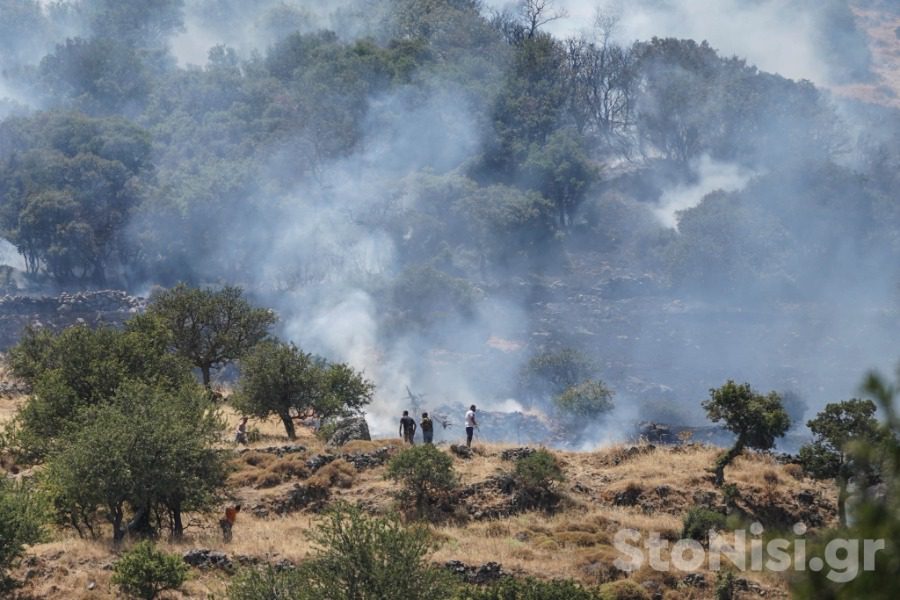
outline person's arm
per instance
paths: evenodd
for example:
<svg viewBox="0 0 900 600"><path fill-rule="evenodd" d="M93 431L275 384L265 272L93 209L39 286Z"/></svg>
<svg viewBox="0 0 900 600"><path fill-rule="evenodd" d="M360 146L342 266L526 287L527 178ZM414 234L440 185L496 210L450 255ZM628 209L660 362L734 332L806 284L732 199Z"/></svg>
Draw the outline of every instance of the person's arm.
<svg viewBox="0 0 900 600"><path fill-rule="evenodd" d="M403 428L404 424L402 419L401 419L399 431L398 435L401 436L403 435Z"/></svg>

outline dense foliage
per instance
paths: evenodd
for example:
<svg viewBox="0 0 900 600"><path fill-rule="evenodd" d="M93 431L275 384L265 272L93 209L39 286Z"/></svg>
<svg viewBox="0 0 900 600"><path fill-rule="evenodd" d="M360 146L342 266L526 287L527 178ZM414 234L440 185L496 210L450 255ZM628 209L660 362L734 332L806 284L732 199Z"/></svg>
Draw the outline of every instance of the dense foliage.
<svg viewBox="0 0 900 600"><path fill-rule="evenodd" d="M296 438L294 417L315 417L325 420L340 416L346 416L361 409L372 400L374 385L351 367L342 363L331 363L304 352L292 344L274 341L265 341L256 345L241 362L241 378L232 402L236 408L245 414L265 418L273 414L280 418L290 439Z"/></svg>

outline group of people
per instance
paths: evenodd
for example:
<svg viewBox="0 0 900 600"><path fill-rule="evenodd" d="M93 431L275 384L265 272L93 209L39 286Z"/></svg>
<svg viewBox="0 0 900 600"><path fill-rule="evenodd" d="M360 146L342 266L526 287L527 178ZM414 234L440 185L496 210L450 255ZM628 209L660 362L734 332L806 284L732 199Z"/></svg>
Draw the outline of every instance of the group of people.
<svg viewBox="0 0 900 600"><path fill-rule="evenodd" d="M429 416L427 412L422 413L421 420L418 426L414 418L410 416L408 410L404 410L400 421L399 434L405 442L411 445L415 445L415 435L418 428L421 428L423 441L426 444L432 444L434 432L433 421ZM478 425L475 414L477 409L473 403L470 407L465 416L466 443L467 447L471 447L472 441L474 436L474 432Z"/></svg>

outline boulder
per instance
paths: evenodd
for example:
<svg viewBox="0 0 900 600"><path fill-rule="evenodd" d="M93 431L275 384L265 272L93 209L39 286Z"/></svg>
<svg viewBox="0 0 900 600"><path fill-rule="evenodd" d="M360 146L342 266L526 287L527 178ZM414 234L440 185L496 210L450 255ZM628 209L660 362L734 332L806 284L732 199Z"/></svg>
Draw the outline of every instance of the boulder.
<svg viewBox="0 0 900 600"><path fill-rule="evenodd" d="M371 437L365 417L361 416L356 416L343 419L338 423L335 431L332 435L328 442L328 447L339 447L350 441L359 440L370 441Z"/></svg>

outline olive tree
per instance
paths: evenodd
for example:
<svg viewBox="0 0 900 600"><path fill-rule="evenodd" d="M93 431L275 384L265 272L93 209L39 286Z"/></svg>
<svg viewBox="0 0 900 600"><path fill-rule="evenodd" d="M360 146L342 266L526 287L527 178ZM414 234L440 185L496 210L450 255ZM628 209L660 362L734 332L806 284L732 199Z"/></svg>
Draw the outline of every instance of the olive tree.
<svg viewBox="0 0 900 600"><path fill-rule="evenodd" d="M113 402L87 409L81 426L64 439L48 460L47 483L60 521L76 529L81 535L94 534L98 518L102 513L112 526L114 541L119 542L128 530L142 534L154 533L153 522L167 522L172 537L179 538L183 532L182 513L188 511L207 511L216 505L225 476L224 455L214 447L223 428L221 419L198 384L192 382L176 392L165 391L142 384L133 383L122 387Z"/></svg>
<svg viewBox="0 0 900 600"><path fill-rule="evenodd" d="M293 420L294 415L312 414L322 418L327 418L347 414L360 409L371 401L375 386L349 366L341 363L330 363L301 350L291 343L266 340L254 347L241 361L241 377L233 402L236 408L244 413L264 418L274 414L280 418L290 439L295 439L296 432Z"/></svg>
<svg viewBox="0 0 900 600"><path fill-rule="evenodd" d="M710 397L702 403L709 419L715 423L722 423L726 429L736 434L737 438L733 446L718 458L715 465L715 483L718 487L724 484L724 469L746 448L765 450L773 448L776 438L783 436L790 426L790 420L777 393L772 392L764 396L754 391L749 383L737 384L729 379L723 386L710 390Z"/></svg>
<svg viewBox="0 0 900 600"><path fill-rule="evenodd" d="M148 314L159 317L171 332L170 343L172 350L189 361L201 371L203 384L209 388L212 368L219 368L232 361L241 357L251 348L267 336L269 328L276 320L274 313L267 309L255 307L246 300L240 287L227 286L219 290L193 288L180 284L173 288L152 294L148 308Z"/></svg>
<svg viewBox="0 0 900 600"><path fill-rule="evenodd" d="M846 524L846 504L848 482L855 473L862 475L854 462L850 444L862 443L866 444L877 443L881 435L880 425L875 417L876 405L872 400L853 399L836 403L830 403L813 419L806 423L814 436L814 441L800 448L800 459L806 471L817 479L835 479L838 487L838 512L841 524Z"/></svg>

